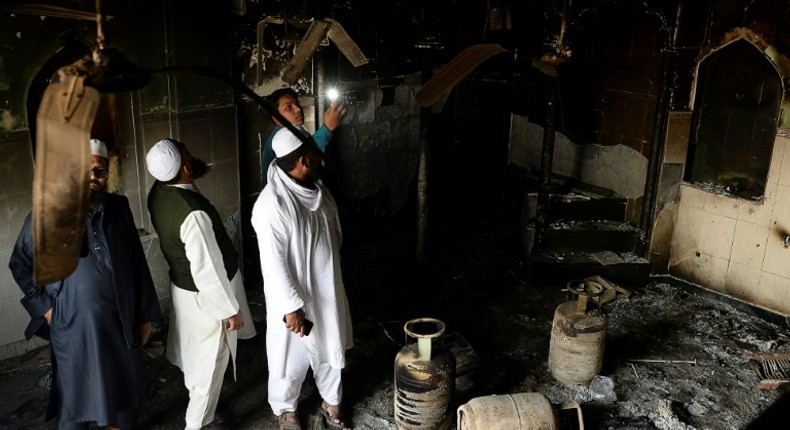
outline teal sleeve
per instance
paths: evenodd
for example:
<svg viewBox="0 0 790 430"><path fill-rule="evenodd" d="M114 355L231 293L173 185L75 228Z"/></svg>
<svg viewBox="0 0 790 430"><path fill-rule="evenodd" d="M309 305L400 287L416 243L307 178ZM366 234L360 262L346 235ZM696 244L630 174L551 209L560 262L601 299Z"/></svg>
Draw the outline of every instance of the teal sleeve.
<svg viewBox="0 0 790 430"><path fill-rule="evenodd" d="M315 139L316 144L321 150L325 150L326 147L329 143L333 135L333 134L324 124L313 134L314 141Z"/></svg>

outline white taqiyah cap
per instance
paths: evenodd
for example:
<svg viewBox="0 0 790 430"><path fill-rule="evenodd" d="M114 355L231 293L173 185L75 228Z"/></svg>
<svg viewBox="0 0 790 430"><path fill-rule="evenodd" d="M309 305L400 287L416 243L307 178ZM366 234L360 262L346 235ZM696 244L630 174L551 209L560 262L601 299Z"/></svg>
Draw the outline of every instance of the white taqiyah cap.
<svg viewBox="0 0 790 430"><path fill-rule="evenodd" d="M272 148L277 158L283 157L289 154L301 146L303 142L287 128L283 128L277 132L273 138L272 143Z"/></svg>
<svg viewBox="0 0 790 430"><path fill-rule="evenodd" d="M90 139L90 147L91 155L95 155L103 157L108 159L108 152L106 143L98 139Z"/></svg>
<svg viewBox="0 0 790 430"><path fill-rule="evenodd" d="M146 165L149 172L156 179L163 182L168 182L176 177L181 166L181 154L177 146L171 141L167 139L163 139L155 144L148 152L146 156Z"/></svg>

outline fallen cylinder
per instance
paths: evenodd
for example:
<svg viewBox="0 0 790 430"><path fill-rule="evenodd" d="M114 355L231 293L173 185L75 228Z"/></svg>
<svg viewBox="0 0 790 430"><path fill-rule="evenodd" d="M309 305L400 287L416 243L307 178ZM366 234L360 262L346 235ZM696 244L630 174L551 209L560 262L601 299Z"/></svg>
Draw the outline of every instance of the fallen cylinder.
<svg viewBox="0 0 790 430"><path fill-rule="evenodd" d="M557 416L550 402L543 393L518 393L505 395L495 395L473 398L467 403L459 407L457 411L457 430L555 430L558 426Z"/></svg>

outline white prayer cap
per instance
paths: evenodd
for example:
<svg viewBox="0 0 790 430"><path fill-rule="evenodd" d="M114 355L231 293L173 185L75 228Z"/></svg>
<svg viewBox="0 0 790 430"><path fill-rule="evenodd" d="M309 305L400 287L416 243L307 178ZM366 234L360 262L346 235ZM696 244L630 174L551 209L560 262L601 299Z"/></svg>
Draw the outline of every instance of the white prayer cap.
<svg viewBox="0 0 790 430"><path fill-rule="evenodd" d="M90 139L90 145L91 155L95 155L103 157L108 160L108 152L106 143L98 139Z"/></svg>
<svg viewBox="0 0 790 430"><path fill-rule="evenodd" d="M171 141L167 139L163 139L155 144L148 152L146 156L146 165L149 172L156 179L163 182L168 182L176 177L181 166L181 154L177 146Z"/></svg>
<svg viewBox="0 0 790 430"><path fill-rule="evenodd" d="M277 132L273 138L272 143L272 148L277 158L283 157L289 154L301 146L303 142L287 128L283 128Z"/></svg>

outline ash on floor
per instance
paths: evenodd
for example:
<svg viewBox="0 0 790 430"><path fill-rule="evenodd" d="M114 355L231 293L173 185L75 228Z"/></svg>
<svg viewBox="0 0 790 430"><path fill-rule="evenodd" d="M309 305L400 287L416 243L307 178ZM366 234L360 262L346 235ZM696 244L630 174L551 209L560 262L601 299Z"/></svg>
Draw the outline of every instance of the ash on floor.
<svg viewBox="0 0 790 430"><path fill-rule="evenodd" d="M744 359L744 354L790 351L787 329L735 308L727 302L657 278L646 285L620 285L631 292L601 306L608 319L601 376L610 378L614 388L610 396L593 396L587 386L558 383L547 366L553 316L558 305L569 299L562 288L531 284L512 232L503 222L480 220L448 233L440 233L428 264L419 265L414 262L414 237L407 231L392 231L375 236L351 238L344 246L344 277L354 320L355 348L349 351L344 377L345 404L357 429L397 429L393 415L393 367L395 355L407 342L402 326L411 319L423 317L437 318L446 323L448 339L462 339L471 348L464 351L466 371L458 377L451 412L475 396L540 391L556 406L573 399L581 405L585 429L744 429L782 396L782 390L759 390L761 377L753 360ZM277 424L266 401L266 370L264 308L260 290L248 291L259 335L239 344L237 381L228 372L221 403L241 419L236 429L277 429ZM54 429L54 424L42 422L48 393L49 355L45 348L0 364L0 429ZM145 377L146 387L138 428L155 430L182 429L187 398L180 371L163 359L166 320L146 350ZM308 377L299 407L304 427L316 430L325 427L318 410L320 400Z"/></svg>

